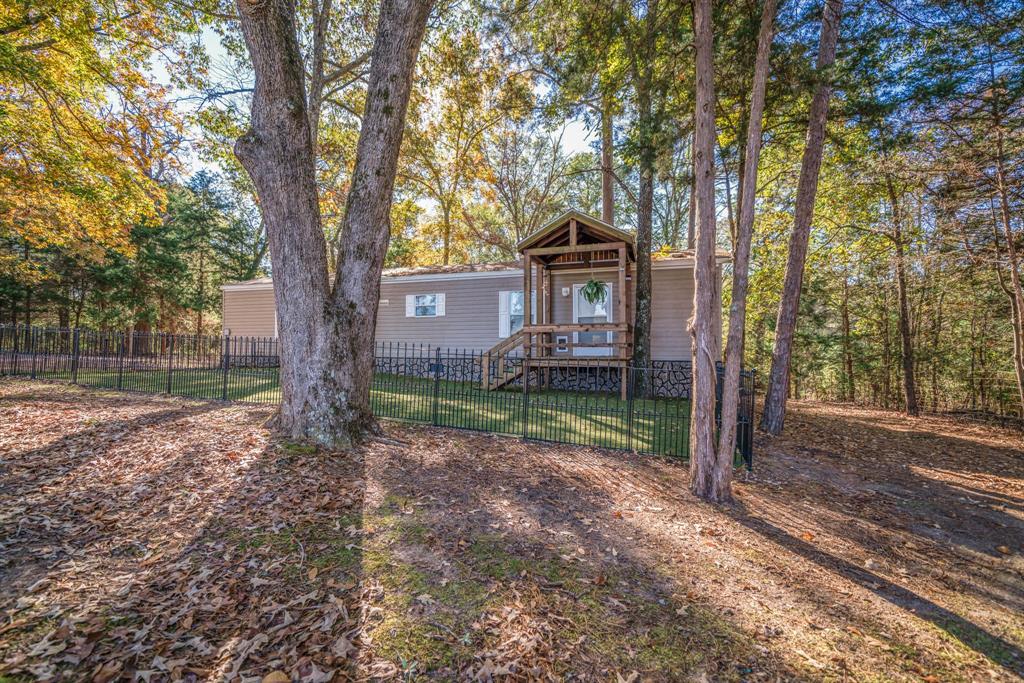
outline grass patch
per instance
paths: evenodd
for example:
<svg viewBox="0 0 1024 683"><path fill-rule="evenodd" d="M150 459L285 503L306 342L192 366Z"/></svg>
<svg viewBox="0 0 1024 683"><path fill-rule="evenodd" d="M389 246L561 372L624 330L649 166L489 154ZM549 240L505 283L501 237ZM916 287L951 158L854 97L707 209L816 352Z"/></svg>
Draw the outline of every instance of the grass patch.
<svg viewBox="0 0 1024 683"><path fill-rule="evenodd" d="M616 393L576 392L548 390L528 392L525 402L522 392L516 389L486 391L477 383L440 380L435 387L434 379L377 373L371 389L371 405L377 417L524 437L531 439L686 457L688 450L690 401L672 398L621 400ZM115 359L83 358L75 374L79 386L172 395L198 399L277 403L281 397L278 368L230 368L226 377L221 367L173 368L169 373L167 364L137 358L120 367ZM36 378L71 381L73 376L70 360L54 357L36 368ZM19 374L30 374L30 368L19 368Z"/></svg>

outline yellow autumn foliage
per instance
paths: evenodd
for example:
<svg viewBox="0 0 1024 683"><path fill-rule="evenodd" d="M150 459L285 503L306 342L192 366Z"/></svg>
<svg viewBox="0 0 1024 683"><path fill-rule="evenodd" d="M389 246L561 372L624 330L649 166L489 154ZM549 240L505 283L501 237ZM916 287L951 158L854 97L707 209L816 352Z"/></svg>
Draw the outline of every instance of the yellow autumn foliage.
<svg viewBox="0 0 1024 683"><path fill-rule="evenodd" d="M34 0L30 3L0 3L0 156L0 236L15 236L35 247L56 246L98 258L106 247L127 251L130 226L156 216L164 200L155 169L168 168L166 135L179 127L161 86L155 84L145 71L151 52L165 41L156 5L138 2L118 3L71 0Z"/></svg>

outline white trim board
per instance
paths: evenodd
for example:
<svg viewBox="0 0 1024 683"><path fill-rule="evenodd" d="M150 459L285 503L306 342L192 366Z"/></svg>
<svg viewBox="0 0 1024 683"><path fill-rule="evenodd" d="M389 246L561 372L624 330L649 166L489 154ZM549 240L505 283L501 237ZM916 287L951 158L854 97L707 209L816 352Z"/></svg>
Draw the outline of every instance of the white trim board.
<svg viewBox="0 0 1024 683"><path fill-rule="evenodd" d="M522 278L522 268L504 270L446 273L429 273L394 276L382 275L380 283L427 282L438 282L468 279L491 279L517 277ZM257 283L228 283L221 285L220 290L225 291L248 291L273 290L273 282L259 282ZM673 258L652 261L652 269L687 268L692 268L694 263L692 258ZM616 266L592 268L594 272L618 270ZM730 260L726 257L716 257L716 263L723 264ZM580 267L580 271L591 272L588 268ZM572 273L572 270L556 271L562 273Z"/></svg>

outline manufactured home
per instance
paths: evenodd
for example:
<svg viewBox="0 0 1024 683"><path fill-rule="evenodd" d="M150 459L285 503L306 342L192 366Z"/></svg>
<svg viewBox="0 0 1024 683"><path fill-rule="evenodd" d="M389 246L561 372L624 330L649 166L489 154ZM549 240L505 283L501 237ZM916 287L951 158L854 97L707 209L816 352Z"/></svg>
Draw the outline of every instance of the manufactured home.
<svg viewBox="0 0 1024 683"><path fill-rule="evenodd" d="M376 334L376 344L413 343L445 348L527 356L534 364L557 360L587 359L626 364L632 359L636 251L634 236L591 216L569 210L518 244L520 259L514 262L387 269L382 274ZM656 255L652 263L652 306L651 359L673 361L690 359L690 338L686 328L693 306L694 275L692 251ZM272 279L264 278L222 286L223 333L235 336L277 337L276 314ZM604 283L603 297L591 302L582 290L590 279ZM715 324L721 330L721 291ZM719 273L729 254L717 254Z"/></svg>

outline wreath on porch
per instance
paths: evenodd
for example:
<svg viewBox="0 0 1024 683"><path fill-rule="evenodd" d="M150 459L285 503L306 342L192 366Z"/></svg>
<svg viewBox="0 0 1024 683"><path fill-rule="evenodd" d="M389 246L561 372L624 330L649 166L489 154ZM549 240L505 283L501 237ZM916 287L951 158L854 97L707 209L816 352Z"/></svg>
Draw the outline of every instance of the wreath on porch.
<svg viewBox="0 0 1024 683"><path fill-rule="evenodd" d="M605 300L607 293L607 283L591 278L586 283L580 290L583 297L589 304L593 305Z"/></svg>

